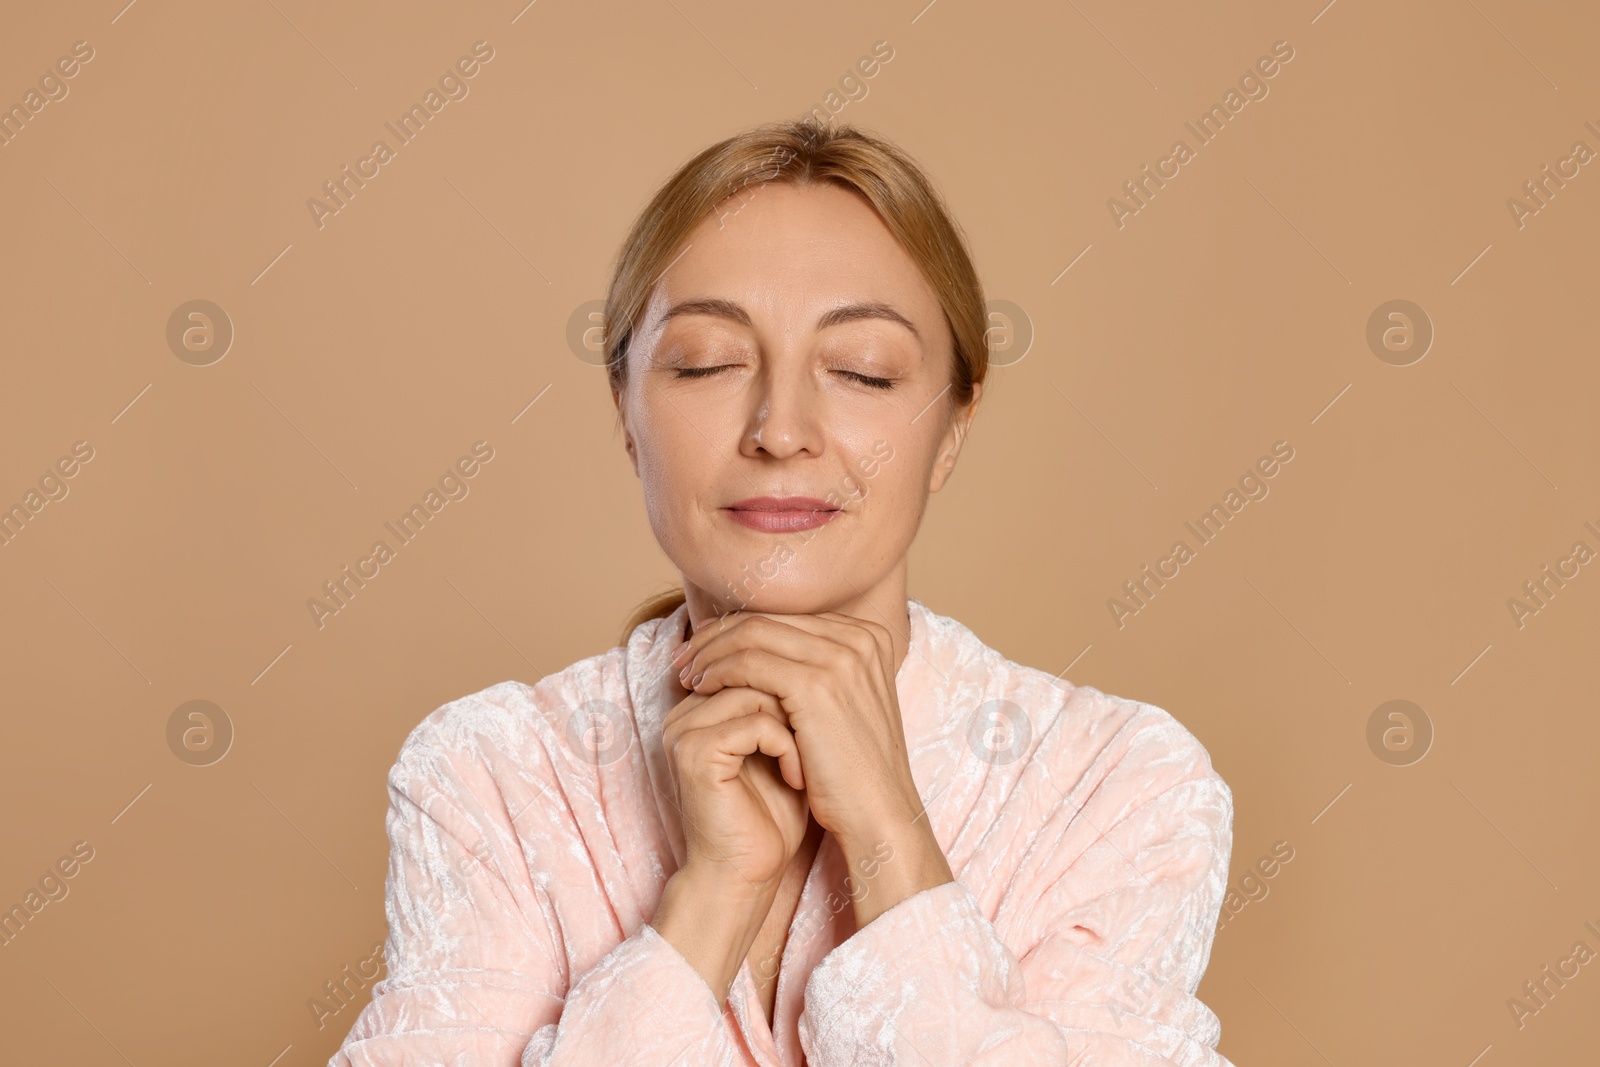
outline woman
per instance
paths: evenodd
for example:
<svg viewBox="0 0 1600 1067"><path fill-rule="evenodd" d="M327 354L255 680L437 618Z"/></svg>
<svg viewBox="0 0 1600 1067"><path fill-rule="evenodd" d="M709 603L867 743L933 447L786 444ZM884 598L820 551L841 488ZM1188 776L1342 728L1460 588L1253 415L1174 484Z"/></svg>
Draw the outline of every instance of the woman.
<svg viewBox="0 0 1600 1067"><path fill-rule="evenodd" d="M925 175L895 147L848 127L767 124L712 146L681 167L642 213L622 249L606 302L609 383L654 534L683 577L683 591L645 605L616 647L530 685L507 681L439 708L411 733L390 775L387 971L331 1065L801 1065L1223 1064L1217 1017L1195 998L1222 899L1231 843L1232 796L1198 741L1165 711L1013 663L906 593L906 556L930 494L948 481L981 396L986 364L983 294L961 236Z"/></svg>

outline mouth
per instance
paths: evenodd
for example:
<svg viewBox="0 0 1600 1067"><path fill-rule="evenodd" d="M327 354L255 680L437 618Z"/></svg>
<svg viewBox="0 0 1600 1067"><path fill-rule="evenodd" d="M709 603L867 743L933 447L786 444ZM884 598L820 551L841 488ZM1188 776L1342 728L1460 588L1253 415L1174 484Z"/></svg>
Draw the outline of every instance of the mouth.
<svg viewBox="0 0 1600 1067"><path fill-rule="evenodd" d="M760 497L743 500L721 509L732 520L748 528L763 532L792 532L820 527L833 520L841 509L817 498L793 496L789 497Z"/></svg>

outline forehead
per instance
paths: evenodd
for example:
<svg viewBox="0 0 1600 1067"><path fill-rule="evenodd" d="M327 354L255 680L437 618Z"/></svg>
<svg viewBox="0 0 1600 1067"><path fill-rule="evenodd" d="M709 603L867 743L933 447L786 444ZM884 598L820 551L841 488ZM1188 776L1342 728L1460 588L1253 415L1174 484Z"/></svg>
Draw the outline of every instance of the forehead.
<svg viewBox="0 0 1600 1067"><path fill-rule="evenodd" d="M696 226L654 289L645 318L645 328L658 327L667 309L689 298L726 299L747 308L753 319L786 328L814 324L831 309L847 303L890 305L913 323L923 338L938 339L941 311L936 295L916 264L867 201L854 191L823 183L804 186L771 182L753 185L723 203Z"/></svg>

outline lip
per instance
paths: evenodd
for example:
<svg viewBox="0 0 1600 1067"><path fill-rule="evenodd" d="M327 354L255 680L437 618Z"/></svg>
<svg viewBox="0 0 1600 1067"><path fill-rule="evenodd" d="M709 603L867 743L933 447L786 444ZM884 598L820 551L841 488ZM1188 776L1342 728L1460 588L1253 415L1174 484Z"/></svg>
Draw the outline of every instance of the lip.
<svg viewBox="0 0 1600 1067"><path fill-rule="evenodd" d="M732 520L748 528L764 532L790 532L811 529L825 525L840 513L840 509L818 498L800 496L778 497L764 496L739 501L722 509Z"/></svg>

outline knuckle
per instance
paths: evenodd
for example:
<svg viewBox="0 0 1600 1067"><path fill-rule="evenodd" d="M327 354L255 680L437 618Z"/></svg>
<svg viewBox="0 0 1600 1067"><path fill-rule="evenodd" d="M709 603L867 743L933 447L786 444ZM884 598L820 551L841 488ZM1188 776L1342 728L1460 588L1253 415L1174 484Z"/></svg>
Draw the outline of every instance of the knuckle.
<svg viewBox="0 0 1600 1067"><path fill-rule="evenodd" d="M704 730L698 729L685 732L674 741L673 748L680 766L691 763L698 762L697 758L704 745Z"/></svg>

